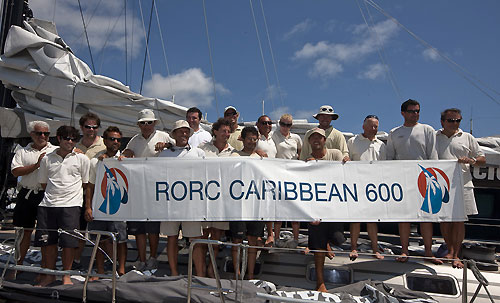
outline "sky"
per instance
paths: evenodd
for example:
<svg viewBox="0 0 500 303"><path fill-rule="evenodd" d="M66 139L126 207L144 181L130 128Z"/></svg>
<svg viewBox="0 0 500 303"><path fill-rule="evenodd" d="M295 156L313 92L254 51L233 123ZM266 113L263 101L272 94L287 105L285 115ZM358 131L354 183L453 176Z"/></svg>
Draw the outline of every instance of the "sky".
<svg viewBox="0 0 500 303"><path fill-rule="evenodd" d="M470 1L460 0L418 1L344 0L205 0L157 0L150 29L149 52L145 57L145 33L148 29L152 0L86 0L81 2L93 61L91 58L77 0L29 0L30 5L36 18L54 21L61 36L77 56L88 64L98 74L114 78L146 96L170 100L175 94L175 103L188 107L197 105L212 123L221 115L226 106L234 105L240 113L240 121L255 121L263 112L273 119L279 119L281 114L290 113L296 118L314 122L313 114L324 104L330 104L340 116L332 125L343 132L360 133L363 118L370 113L380 117L379 130L388 132L403 122L400 110L401 103L410 98L421 103L420 121L440 129L440 112L446 108L459 107L463 114L462 130L470 132L471 124L475 137L499 135L500 103L499 54L500 2L495 0ZM144 80L141 90L142 67L146 56Z"/></svg>

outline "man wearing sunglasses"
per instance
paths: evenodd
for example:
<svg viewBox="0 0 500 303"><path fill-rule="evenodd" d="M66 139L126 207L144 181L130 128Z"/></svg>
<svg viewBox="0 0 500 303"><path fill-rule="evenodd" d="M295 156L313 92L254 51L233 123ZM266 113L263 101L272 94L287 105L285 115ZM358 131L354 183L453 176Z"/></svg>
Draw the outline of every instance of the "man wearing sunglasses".
<svg viewBox="0 0 500 303"><path fill-rule="evenodd" d="M89 223L89 230L109 231L117 234L117 249L118 265L117 270L119 275L125 274L125 267L127 252L127 239L126 222L122 221L94 221L92 206L92 200L94 193L96 181L96 174L99 161L105 158L118 158L120 155L120 150L122 134L118 127L110 126L103 132L103 138L106 150L99 152L95 157L90 160L89 183L86 190L85 201L85 218ZM99 250L96 256L96 265L98 274L104 274L104 254ZM108 255L112 255L112 246L109 239L105 239L101 242L102 247ZM92 280L98 279L93 276Z"/></svg>
<svg viewBox="0 0 500 303"><path fill-rule="evenodd" d="M260 136L257 145L256 149L261 151L266 154L270 158L275 158L277 151L276 146L272 138L273 133L272 131L272 121L267 115L263 115L258 118L256 125Z"/></svg>
<svg viewBox="0 0 500 303"><path fill-rule="evenodd" d="M79 228L80 209L83 199L83 189L87 186L89 175L90 160L83 154L75 152L74 148L79 136L78 130L71 126L62 126L57 129L56 135L60 146L53 152L45 156L40 164L38 180L45 191L43 199L37 209L37 230L35 236L36 245L41 247L43 268L55 269L58 252L57 244L62 247L62 256L63 270L71 270L74 254L74 250L78 245L78 239L66 233L58 234L58 229L69 232ZM56 277L52 275L41 275L39 285L46 286L55 281ZM62 279L63 284L73 284L69 275L64 275Z"/></svg>
<svg viewBox="0 0 500 303"><path fill-rule="evenodd" d="M80 150L91 160L96 154L106 150L106 147L101 136L98 135L101 121L98 115L89 112L80 117L79 123L82 134L81 140L76 144L76 148ZM85 241L79 240L79 246L75 252L73 269L77 270L82 269L81 263L80 261L83 250L85 246ZM87 227L87 222L85 218L85 201L82 201L79 230L85 230Z"/></svg>
<svg viewBox="0 0 500 303"><path fill-rule="evenodd" d="M239 114L236 110L236 108L232 106L229 106L225 108L224 113L224 119L230 122L231 124L231 134L228 141L229 144L238 151L243 149L243 143L240 139L241 135L241 132L243 128L237 124Z"/></svg>
<svg viewBox="0 0 500 303"><path fill-rule="evenodd" d="M119 160L125 157L134 157L138 158L147 157L155 157L158 151L169 145L176 144L166 132L156 130L157 119L153 111L149 109L139 111L137 123L141 133L135 135L129 142L119 158ZM139 271L157 268L158 264L157 257L159 242L160 222L156 222L128 221L128 232L136 237L136 242L138 253L138 260L134 267ZM150 250L150 258L146 260L146 246L147 240L149 240Z"/></svg>
<svg viewBox="0 0 500 303"><path fill-rule="evenodd" d="M420 110L419 102L415 100L409 99L401 104L401 114L404 119L404 124L391 130L388 137L386 150L387 160L437 160L438 156L436 148L436 139L435 130L429 125L418 123ZM435 264L442 264L441 260L435 258L432 253L432 241L433 227L431 222L423 222L419 225L424 242L425 254L429 261ZM408 250L410 231L410 223L399 223L399 230L402 249L401 256L395 259L400 262L407 262L409 254Z"/></svg>
<svg viewBox="0 0 500 303"><path fill-rule="evenodd" d="M35 226L37 212L37 208L44 195L44 192L38 180L38 173L41 162L45 155L50 153L57 148L49 142L50 128L46 122L42 121L31 121L28 125L28 129L32 142L25 147L17 150L12 161L11 168L12 174L16 177L22 177L19 182L20 190L17 196L17 202L14 210L13 221L14 226L25 228L23 237L20 246L20 257L16 264L22 265L28 249L29 249L32 230ZM8 278L15 279L16 273L12 272Z"/></svg>
<svg viewBox="0 0 500 303"><path fill-rule="evenodd" d="M334 128L330 125L333 120L337 120L339 116L337 113L335 113L332 107L328 105L322 105L317 114L313 115L314 118L318 120L319 124L318 127L325 130L326 140L326 149L337 149L341 151L343 155L343 161L345 162L349 160L349 155L347 146L345 138L343 134L339 131ZM306 160L310 154L312 150L308 138L312 131L308 131L305 135L303 145L300 156L300 160Z"/></svg>
<svg viewBox="0 0 500 303"><path fill-rule="evenodd" d="M437 131L436 135L437 149L439 159L457 159L462 166L464 185L464 193L465 213L467 216L478 214L474 196L472 177L470 171L470 167L483 165L487 162L483 152L479 149L479 145L477 141L471 134L464 132L459 128L462 118L461 111L456 108L445 109L441 114L441 124L443 128ZM447 245L448 251L446 258L451 259L452 266L458 268L463 268L463 264L459 259L459 253L465 234L465 226L463 221L457 222L445 222L441 223L441 231Z"/></svg>

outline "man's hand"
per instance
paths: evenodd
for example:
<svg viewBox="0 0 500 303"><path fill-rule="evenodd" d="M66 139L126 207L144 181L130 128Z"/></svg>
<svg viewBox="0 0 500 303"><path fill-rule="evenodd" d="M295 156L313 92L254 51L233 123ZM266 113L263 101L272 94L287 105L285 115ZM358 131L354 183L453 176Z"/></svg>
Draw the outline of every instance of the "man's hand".
<svg viewBox="0 0 500 303"><path fill-rule="evenodd" d="M73 150L74 153L80 154L84 154L82 150L78 148L75 147Z"/></svg>
<svg viewBox="0 0 500 303"><path fill-rule="evenodd" d="M41 153L36 164L37 169L39 166L40 168L40 163L43 158L46 154L44 151L43 153Z"/></svg>
<svg viewBox="0 0 500 303"><path fill-rule="evenodd" d="M94 218L93 215L92 209L89 207L88 206L85 210L84 217L87 222L89 222L93 221Z"/></svg>
<svg viewBox="0 0 500 303"><path fill-rule="evenodd" d="M266 153L262 150L259 149L255 150L255 153L259 155L261 158L266 157L268 157L267 153Z"/></svg>
<svg viewBox="0 0 500 303"><path fill-rule="evenodd" d="M164 149L168 149L172 147L172 144L169 142L159 142L155 144L155 151L159 152L163 150Z"/></svg>
<svg viewBox="0 0 500 303"><path fill-rule="evenodd" d="M309 223L312 225L318 225L322 222L320 221L314 221Z"/></svg>
<svg viewBox="0 0 500 303"><path fill-rule="evenodd" d="M350 160L349 156L344 156L343 160L341 161L344 163L348 162L346 161L350 161Z"/></svg>
<svg viewBox="0 0 500 303"><path fill-rule="evenodd" d="M106 158L109 158L109 156L105 153L103 154L97 158L99 159L97 160L101 161Z"/></svg>

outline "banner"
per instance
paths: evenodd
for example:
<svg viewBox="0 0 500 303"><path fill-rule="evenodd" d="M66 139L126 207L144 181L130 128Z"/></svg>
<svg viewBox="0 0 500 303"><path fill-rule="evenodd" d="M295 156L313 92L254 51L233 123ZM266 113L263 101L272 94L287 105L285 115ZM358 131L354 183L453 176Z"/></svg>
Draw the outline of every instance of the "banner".
<svg viewBox="0 0 500 303"><path fill-rule="evenodd" d="M353 162L307 161L241 157L222 158L191 159L175 158L142 158L122 160L106 159L100 162L97 170L93 209L96 220L215 221L247 220L280 221L383 222L418 222L465 221L466 217L464 213L462 171L457 161L403 161Z"/></svg>

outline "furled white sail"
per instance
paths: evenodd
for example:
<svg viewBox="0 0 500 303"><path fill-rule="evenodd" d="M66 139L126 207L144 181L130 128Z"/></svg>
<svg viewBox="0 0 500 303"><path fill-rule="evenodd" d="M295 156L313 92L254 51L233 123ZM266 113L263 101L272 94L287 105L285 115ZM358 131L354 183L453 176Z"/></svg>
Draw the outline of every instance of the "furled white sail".
<svg viewBox="0 0 500 303"><path fill-rule="evenodd" d="M46 21L32 19L24 24L24 28L12 25L7 36L4 53L0 58L0 79L6 87L12 90L12 95L19 107L15 109L0 108L0 124L2 137L27 137L26 126L29 121L42 120L50 124L52 129L64 124L78 125L80 116L90 111L99 115L103 128L112 125L118 126L129 137L139 130L135 127L138 112L145 108L153 109L160 121L159 128L170 129L176 120L184 119L187 108L177 105L172 102L153 98L148 98L133 92L119 81L100 75L94 75L88 65L76 57L58 35L54 24Z"/></svg>

